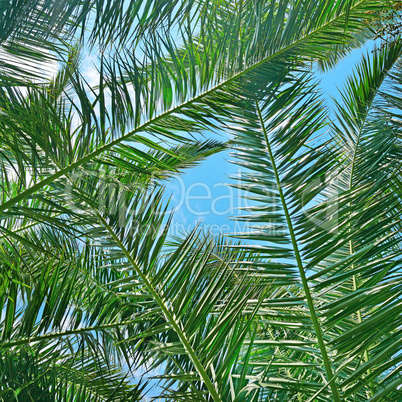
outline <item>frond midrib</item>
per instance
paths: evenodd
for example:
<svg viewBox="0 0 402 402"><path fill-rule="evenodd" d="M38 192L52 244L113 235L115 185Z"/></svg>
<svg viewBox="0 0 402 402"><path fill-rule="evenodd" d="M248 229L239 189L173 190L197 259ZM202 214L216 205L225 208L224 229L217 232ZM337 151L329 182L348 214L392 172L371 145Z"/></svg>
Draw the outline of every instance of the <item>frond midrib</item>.
<svg viewBox="0 0 402 402"><path fill-rule="evenodd" d="M282 190L282 184L277 170L275 158L273 154L268 136L258 103L256 103L256 107L260 124L262 129L274 175L278 190L279 195L286 220L298 268L307 302L310 312L312 322L319 346L325 369L333 397L335 402L340 402L339 394L336 386L333 380L334 378L330 362L322 334L321 328L315 311L314 304L309 287L299 249L291 218L283 191Z"/></svg>

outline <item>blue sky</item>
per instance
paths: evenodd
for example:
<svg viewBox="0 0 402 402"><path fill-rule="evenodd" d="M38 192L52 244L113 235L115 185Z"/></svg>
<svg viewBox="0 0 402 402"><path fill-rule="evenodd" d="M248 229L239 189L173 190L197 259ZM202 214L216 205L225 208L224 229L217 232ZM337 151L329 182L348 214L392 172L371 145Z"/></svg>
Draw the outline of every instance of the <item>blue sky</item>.
<svg viewBox="0 0 402 402"><path fill-rule="evenodd" d="M241 192L226 185L231 182L230 176L238 174L239 168L229 161L233 159L228 150L214 155L205 160L199 165L191 169L186 170L183 174L169 181L166 185L166 197L171 196L171 206L175 211L170 233L176 236L177 232L188 231L198 224L214 234L223 233L228 234L235 231L238 227L235 221L229 218L237 214L235 208L243 205L244 201L240 196ZM333 98L339 100L339 91L353 71L355 65L361 61L362 57L373 49L374 42L370 41L365 47L353 51L334 68L326 73L316 72L316 76L320 83L320 88L329 107L333 106ZM149 397L157 395L160 389L157 387L146 392ZM151 380L151 384L156 383Z"/></svg>
<svg viewBox="0 0 402 402"><path fill-rule="evenodd" d="M211 156L196 167L187 170L182 174L166 183L166 198L171 197L171 208L175 211L170 233L174 235L191 230L195 225L199 224L207 230L215 234L222 232L226 234L236 231L236 222L229 217L237 215L236 208L242 206L244 202L239 191L226 185L232 182L230 176L238 174L239 168L229 161L233 159L228 150ZM338 63L336 67L325 73L315 72L325 100L330 108L334 105L331 97L339 100L339 91L346 82L347 77L351 75L354 67L361 59L363 55L372 50L374 42L369 42L365 47L356 50ZM84 64L84 74L88 80L90 85L96 85L98 81L98 75L96 67L97 57L90 54ZM147 393L149 397L159 394L160 389L156 388ZM143 367L139 367L138 376L142 374ZM209 138L209 133L205 133L205 139ZM220 140L225 140L224 135Z"/></svg>
<svg viewBox="0 0 402 402"><path fill-rule="evenodd" d="M239 168L229 161L235 159L226 151L210 157L195 168L187 170L179 177L170 181L166 186L166 194L172 196L171 206L175 209L175 213L171 229L171 234L177 234L177 229L188 231L200 222L205 228L215 234L219 232L229 233L235 231L239 224L229 218L237 214L235 207L241 206L244 201L240 197L240 192L226 185L231 182L230 176L238 173ZM355 65L359 63L364 55L371 52L374 46L374 41L369 41L365 47L353 51L338 63L336 67L324 73L319 71L315 73L328 106L333 107L334 103L332 98L339 100L339 93L346 81L347 77L351 75Z"/></svg>
<svg viewBox="0 0 402 402"><path fill-rule="evenodd" d="M243 206L245 201L241 197L241 192L228 186L233 180L229 177L239 172L239 168L229 161L234 159L228 150L211 156L192 169L188 169L182 174L166 183L166 200L171 196L170 210L175 212L170 232L175 235L181 232L188 232L196 225L200 224L207 230L215 234L222 232L228 234L235 231L240 224L229 218L237 215L236 208ZM353 51L338 63L336 67L324 73L316 71L316 77L320 81L319 85L323 93L323 97L329 107L333 107L332 97L339 100L339 92L352 72L354 67L361 59L364 54L370 53L374 46L374 41L370 41L363 47ZM90 86L95 86L99 83L97 70L98 60L96 52L92 52L84 59L83 72ZM223 135L218 139L214 133L214 138L224 141L228 139ZM110 106L110 99L106 98L106 107ZM210 133L205 133L205 139L210 139Z"/></svg>

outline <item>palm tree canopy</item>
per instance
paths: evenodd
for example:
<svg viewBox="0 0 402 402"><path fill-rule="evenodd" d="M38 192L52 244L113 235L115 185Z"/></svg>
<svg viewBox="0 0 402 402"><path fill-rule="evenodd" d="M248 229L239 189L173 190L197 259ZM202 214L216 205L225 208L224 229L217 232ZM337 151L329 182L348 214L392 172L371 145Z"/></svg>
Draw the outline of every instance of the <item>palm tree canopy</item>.
<svg viewBox="0 0 402 402"><path fill-rule="evenodd" d="M401 211L402 43L399 34L401 3L387 0L173 0L65 0L13 0L0 3L0 266L1 284L0 397L4 400L80 400L135 401L151 394L172 401L400 401L402 326ZM200 228L172 236L169 228L174 218L164 187L167 181L215 154L227 150L242 173L229 184L241 191L248 205L237 218L243 228L229 237L211 235ZM347 54L378 37L373 51L362 57L330 108L319 88L316 71L329 71ZM87 79L84 54L96 55L96 82Z"/></svg>

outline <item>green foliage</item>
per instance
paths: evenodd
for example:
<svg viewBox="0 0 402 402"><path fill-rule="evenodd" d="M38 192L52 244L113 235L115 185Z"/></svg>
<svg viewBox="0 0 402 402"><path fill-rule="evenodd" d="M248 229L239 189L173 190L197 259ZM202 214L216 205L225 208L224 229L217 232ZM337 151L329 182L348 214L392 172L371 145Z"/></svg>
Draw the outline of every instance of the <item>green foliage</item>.
<svg viewBox="0 0 402 402"><path fill-rule="evenodd" d="M6 401L106 400L113 401L141 400L152 378L161 397L173 401L400 401L402 328L401 213L402 43L397 35L361 60L335 103L334 111L325 106L311 68L331 69L348 52L374 38L381 11L389 12L383 23L397 23L399 3L382 0L307 0L93 1L16 0L0 3L0 309L0 397ZM201 162L206 157L229 148L242 171L241 180L231 182L251 203L238 218L246 228L233 236L238 243L197 230L173 239L168 233L172 218L163 188L164 181ZM87 83L82 65L82 50L99 49L97 85ZM210 138L223 130L232 138L224 143ZM45 66L57 62L57 74L47 73Z"/></svg>

